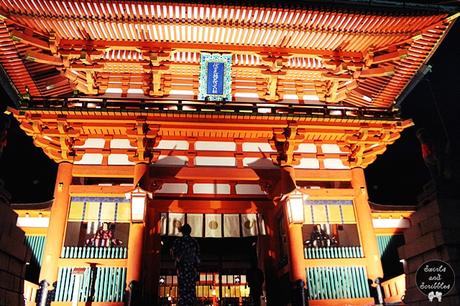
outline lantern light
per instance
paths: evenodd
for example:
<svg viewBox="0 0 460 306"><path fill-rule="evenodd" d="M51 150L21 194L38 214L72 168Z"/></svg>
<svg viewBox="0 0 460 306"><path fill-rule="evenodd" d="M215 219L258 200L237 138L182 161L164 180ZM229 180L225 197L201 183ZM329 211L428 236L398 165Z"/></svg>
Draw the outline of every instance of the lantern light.
<svg viewBox="0 0 460 306"><path fill-rule="evenodd" d="M147 198L152 198L152 193L148 192L137 186L135 189L125 194L125 197L130 200L131 216L131 222L136 223L143 222L146 208Z"/></svg>
<svg viewBox="0 0 460 306"><path fill-rule="evenodd" d="M290 194L288 200L287 199L289 223L299 224L303 224L305 220L304 213L304 196L303 194L298 192L293 192L295 193Z"/></svg>

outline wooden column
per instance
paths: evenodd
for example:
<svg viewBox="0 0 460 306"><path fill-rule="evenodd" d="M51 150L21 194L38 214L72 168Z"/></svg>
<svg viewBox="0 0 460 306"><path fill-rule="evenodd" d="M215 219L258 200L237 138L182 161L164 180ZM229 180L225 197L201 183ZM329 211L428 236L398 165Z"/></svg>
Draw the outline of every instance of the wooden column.
<svg viewBox="0 0 460 306"><path fill-rule="evenodd" d="M39 280L46 280L49 284L53 284L57 279L58 267L57 263L60 256L65 235L66 223L68 218L69 202L69 189L72 179L72 164L68 162L63 162L59 164L56 180L54 195L54 200L51 209L49 223L43 255L42 270L41 268Z"/></svg>
<svg viewBox="0 0 460 306"><path fill-rule="evenodd" d="M130 228L128 246L127 274L126 282L128 286L132 281L141 281L142 261L142 255L144 236L144 223L131 223ZM134 170L134 187L138 184L143 175L147 172L148 168L148 164L144 163L140 163L135 165Z"/></svg>
<svg viewBox="0 0 460 306"><path fill-rule="evenodd" d="M284 219L286 223L287 227L287 239L288 243L289 255L290 277L292 282L299 280L302 280L306 285L306 276L305 263L303 242L302 229L302 224L290 224L288 216L288 206L286 202L283 202L284 208Z"/></svg>
<svg viewBox="0 0 460 306"><path fill-rule="evenodd" d="M378 277L383 277L383 272L379 254L377 241L372 222L371 211L369 205L364 172L362 168L354 168L351 170L352 174L352 184L355 194L355 209L357 218L358 228L365 257L367 260L367 270L368 278L373 281Z"/></svg>
<svg viewBox="0 0 460 306"><path fill-rule="evenodd" d="M147 208L145 224L146 228L145 232L143 256L142 260L145 273L143 275L143 281L144 297L148 303L157 305L158 293L160 260L161 238L159 228L160 230L160 213L155 209L151 206Z"/></svg>

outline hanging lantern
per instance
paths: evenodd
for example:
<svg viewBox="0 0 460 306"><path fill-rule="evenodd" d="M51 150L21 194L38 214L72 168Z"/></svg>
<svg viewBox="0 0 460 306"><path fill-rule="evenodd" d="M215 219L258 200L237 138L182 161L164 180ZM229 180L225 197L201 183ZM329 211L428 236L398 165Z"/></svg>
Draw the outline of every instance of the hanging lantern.
<svg viewBox="0 0 460 306"><path fill-rule="evenodd" d="M140 223L144 221L145 210L146 208L147 198L152 198L152 193L148 192L138 186L133 190L125 194L125 197L130 200L131 216L131 222L136 223Z"/></svg>
<svg viewBox="0 0 460 306"><path fill-rule="evenodd" d="M289 195L289 197L287 201L289 222L291 223L298 224L304 224L305 219L304 214L304 198L303 194L297 192Z"/></svg>

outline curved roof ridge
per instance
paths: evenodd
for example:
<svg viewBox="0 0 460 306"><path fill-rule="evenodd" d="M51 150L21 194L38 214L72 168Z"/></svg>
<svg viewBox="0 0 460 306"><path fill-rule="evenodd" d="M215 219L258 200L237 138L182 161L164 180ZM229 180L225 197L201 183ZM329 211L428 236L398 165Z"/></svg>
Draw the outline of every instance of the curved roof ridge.
<svg viewBox="0 0 460 306"><path fill-rule="evenodd" d="M372 212L379 212L398 211L415 211L417 207L416 205L394 205L388 204L390 205L384 204L379 204L369 201L369 204Z"/></svg>
<svg viewBox="0 0 460 306"><path fill-rule="evenodd" d="M50 209L54 199L52 199L45 201L41 202L25 203L11 203L10 205L12 209L17 210L33 210L31 209L40 210L45 210Z"/></svg>

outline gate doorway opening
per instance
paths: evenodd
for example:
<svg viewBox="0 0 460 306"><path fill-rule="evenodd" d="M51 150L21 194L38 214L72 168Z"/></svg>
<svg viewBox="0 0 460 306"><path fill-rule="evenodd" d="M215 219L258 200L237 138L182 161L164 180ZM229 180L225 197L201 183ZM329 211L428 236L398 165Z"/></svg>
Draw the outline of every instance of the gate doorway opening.
<svg viewBox="0 0 460 306"><path fill-rule="evenodd" d="M246 237L242 238L197 238L201 251L200 259L201 263L199 268L200 278L196 285L197 305L204 306L248 306L253 305L251 298L249 297L250 289L247 276L251 268L254 268L257 263L257 237ZM159 291L160 302L159 305L176 305L178 297L177 275L174 262L170 254L170 250L176 237L162 237L160 268Z"/></svg>

